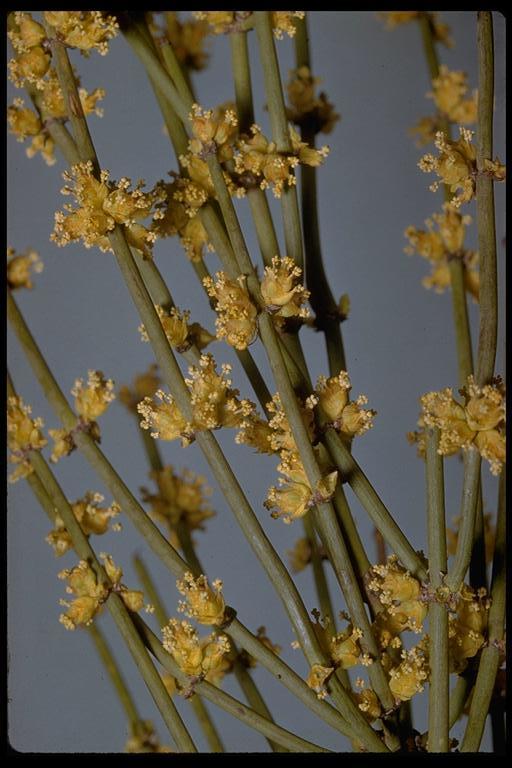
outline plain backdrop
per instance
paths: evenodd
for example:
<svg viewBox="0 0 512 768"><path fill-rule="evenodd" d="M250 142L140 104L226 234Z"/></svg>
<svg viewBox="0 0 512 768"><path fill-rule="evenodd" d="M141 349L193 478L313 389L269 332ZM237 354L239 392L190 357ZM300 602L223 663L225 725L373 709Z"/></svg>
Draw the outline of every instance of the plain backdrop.
<svg viewBox="0 0 512 768"><path fill-rule="evenodd" d="M321 236L327 271L336 297L348 292L352 309L343 330L354 396L364 392L378 413L373 429L353 444L357 459L415 548L426 546L424 465L406 439L406 432L415 428L421 393L458 384L450 293L438 295L420 284L429 267L423 259L404 255L404 228L419 225L443 204L428 188L433 179L416 168L421 153L407 131L421 116L433 113L419 27L413 23L388 32L374 12L313 12L308 13L314 73L343 117L331 135L319 138L329 144L332 152L318 174ZM86 631L67 632L58 621L65 586L55 575L76 561L72 552L57 561L44 539L50 529L26 482L8 487L9 740L21 752L122 752L127 735L126 719ZM33 246L46 263L33 291L18 292L16 297L34 335L65 393L90 368L101 369L119 385L129 382L152 361L150 346L139 340L139 320L112 255L74 245L61 250L49 241L55 211L66 201L61 195L63 160L50 169L39 157L28 161L22 145L8 137L8 243L20 251ZM86 88L105 87L104 118L90 117L89 124L102 167L110 169L112 178L144 178L149 186L177 167L141 65L121 36L111 43L109 56L70 54ZM283 647L283 656L304 678L308 671L300 652L290 648L294 637L279 600L211 478L197 445L183 450L177 443L160 443L165 460L179 469L186 466L207 476L214 489L212 503L218 515L195 537L201 558L210 577L223 579L226 599L250 629L265 625L272 640ZM274 546L283 557L303 531L299 521L290 527L272 519L262 505L268 487L276 481L275 460L234 444L232 430L217 435ZM135 422L116 401L101 419L102 449L135 494L148 482L146 462ZM348 749L347 741L310 713L260 667L253 675L280 724L336 751ZM156 243L155 258L180 307L192 309L193 318L213 329L213 318L195 276L176 238ZM131 560L134 551L143 555L173 616L178 598L174 579L155 559L126 519L122 531L92 542L98 551L110 551L125 571L125 584L137 587ZM209 68L193 78L199 102L208 108L234 98L228 37L211 37ZM438 48L441 58L450 68L466 70L471 88L477 87L476 13L454 11L441 16L453 29L454 49ZM14 337L8 332L9 365L17 390L50 428L58 425ZM143 716L154 721L163 743L170 743L164 726L107 613L99 620L114 648ZM495 153L505 163L505 19L495 12L496 83L495 100ZM112 498L77 451L54 468L58 478L71 501L92 489ZM269 749L264 738L209 704L229 751L255 752ZM447 521L458 515L461 486L461 463L454 457L445 462ZM268 130L261 69L254 34L249 35L257 122ZM305 329L302 336L313 377L328 370L322 338ZM504 185L495 185L502 309L504 297ZM219 342L210 348L218 360L232 362L234 384L248 397L252 390L229 347ZM375 555L372 527L352 493L348 491L355 519L372 560ZM310 570L295 577L309 611L317 606ZM257 243L245 202L236 203L251 253L257 259ZM485 510L495 514L496 483L484 461ZM287 38L277 44L284 80L293 66L293 43ZM176 701L200 750L208 749L186 702ZM427 690L413 701L419 731L425 730ZM261 346L250 348L274 390ZM501 324L496 371L504 373L504 336ZM478 332L478 307L468 300L473 340ZM224 690L242 696L231 675L223 683ZM329 572L337 610L345 605ZM467 247L476 247L475 225L468 232ZM215 254L206 257L211 271L219 267ZM271 204L280 231L280 210ZM9 85L9 99L21 95Z"/></svg>

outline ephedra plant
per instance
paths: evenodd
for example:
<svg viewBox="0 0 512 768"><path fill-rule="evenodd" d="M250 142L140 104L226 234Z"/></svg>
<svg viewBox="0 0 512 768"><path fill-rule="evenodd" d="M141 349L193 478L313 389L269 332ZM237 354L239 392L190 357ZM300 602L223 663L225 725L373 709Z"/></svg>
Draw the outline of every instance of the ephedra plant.
<svg viewBox="0 0 512 768"><path fill-rule="evenodd" d="M453 303L454 345L459 377L438 391L416 392L422 409L408 436L425 464L425 486L417 488L418 507L425 506L426 541L420 550L411 544L357 459L359 441L369 440L378 416L365 395L353 392L342 332L351 307L328 282L321 249L317 179L330 155L323 136L332 133L340 117L312 67L305 11L200 11L180 17L174 12L43 11L39 14L15 11L8 15L9 77L24 96L8 107L9 130L48 165L65 160L63 206L56 205L51 247L74 247L77 262L99 248L116 266L140 319L132 344L149 344L154 361L122 387L88 361L68 394L58 382L65 371L52 370L44 356L45 341L23 318L17 294L27 288L44 291L40 253L15 243L7 251L7 309L9 324L55 416L48 430L24 399L24 382L7 378L7 423L11 482L27 483L52 525L46 543L67 566L56 570L62 629L89 633L127 716L129 752L197 752L197 731L211 752L228 751L229 736L215 722L217 706L261 735L261 751L328 752L322 741L325 724L339 737L339 752L478 752L489 713L496 752L503 749L505 490L505 384L495 371L498 314L494 185L505 179L505 167L493 152L493 17L487 10L474 14L478 83L473 91L464 73L442 64L443 45L452 45L449 28L432 11L385 12L382 19L389 28L404 23L419 26L430 77L433 116L422 119L414 129L425 149L417 170L429 173L434 211L425 224L404 222L408 253L424 256L433 269L423 282ZM106 55L115 36L121 36L145 70L175 156L175 170L152 186L112 177L95 148L94 122L108 107L108 93L81 87L81 56ZM229 581L223 585L222 563L231 556L228 540L210 572L199 560L196 531L206 540L215 511L208 497L208 482L223 492L225 511L244 534L290 626L286 637L268 637L265 616L251 613L251 578L245 586L245 605L231 604ZM103 415L116 399L145 447L148 486L140 490L117 472L118 458L107 453ZM199 104L194 96L195 72L207 66L209 37L227 36L231 52L232 102ZM197 321L191 299L158 268L172 237L177 237L197 279L198 294L216 315L209 329ZM265 498L248 499L239 467L229 462L225 445L234 439L241 462L266 453ZM58 477L72 452L88 465L106 495L87 488L79 499L70 498ZM464 463L459 519L455 530L446 519L444 462L455 455ZM125 519L137 530L133 564L138 583L128 578L98 537L120 530L113 544L128 535ZM264 683L271 677L301 704L308 735L274 706ZM160 738L131 691L140 674L168 732ZM125 669L101 629L108 612L134 663ZM483 472L500 484L495 525L490 525L485 510ZM364 510L379 538L378 558L353 517L354 502ZM307 358L312 339L325 341L325 370L315 381ZM308 571L316 591L316 606L307 606L290 572ZM301 535L290 539L288 565L273 545L272 525ZM210 468L207 480L191 469L186 455L194 444ZM415 724L412 702L424 691L429 703L425 729ZM279 68L280 45L294 46L295 67L289 76ZM473 356L467 300L478 302L479 328ZM291 636L308 669L286 662L282 649ZM265 104L253 100L251 67L263 75ZM167 461L168 442L182 446L180 467ZM257 248L249 248L241 212L256 230ZM104 314L105 328L117 306L96 306L91 296L89 310ZM466 229L478 229L478 252L465 247ZM452 727L463 718L462 737L453 739ZM256 60L249 55L249 37L255 37ZM258 125L268 110L269 132ZM316 739L310 721L323 724ZM476 222L466 213L475 200ZM153 558L167 574L160 580Z"/></svg>

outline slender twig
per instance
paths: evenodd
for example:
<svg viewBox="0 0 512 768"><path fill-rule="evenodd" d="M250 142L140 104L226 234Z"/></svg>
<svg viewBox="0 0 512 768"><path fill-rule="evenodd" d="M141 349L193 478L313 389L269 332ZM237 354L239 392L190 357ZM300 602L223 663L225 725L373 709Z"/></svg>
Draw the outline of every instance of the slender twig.
<svg viewBox="0 0 512 768"><path fill-rule="evenodd" d="M497 280L496 242L493 179L484 173L486 160L492 160L493 144L494 71L493 28L491 11L479 11L477 25L479 84L478 99L477 160L476 199L480 273L480 323L476 378L478 384L483 385L489 383L493 376L497 344L497 311L498 305Z"/></svg>
<svg viewBox="0 0 512 768"><path fill-rule="evenodd" d="M486 719L489 709L496 677L504 651L504 628L506 604L506 471L504 467L500 477L495 551L494 555L491 592L491 603L488 620L488 639L486 647L482 650L467 723L461 747L461 752L474 752L478 751L483 734Z"/></svg>
<svg viewBox="0 0 512 768"><path fill-rule="evenodd" d="M428 752L447 752L449 747L449 675L448 652L448 613L445 606L441 603L434 601L429 605L429 642L430 676L428 722L429 726L428 737ZM428 429L426 436L427 523L428 530L429 572L431 586L434 590L441 587L447 564L445 518L443 457L438 453L439 439L439 431L435 429Z"/></svg>
<svg viewBox="0 0 512 768"><path fill-rule="evenodd" d="M481 457L476 447L471 446L465 451L464 460L464 473L459 530L456 551L453 563L446 578L446 584L454 591L459 590L466 574L470 561L473 547L474 531L480 480Z"/></svg>

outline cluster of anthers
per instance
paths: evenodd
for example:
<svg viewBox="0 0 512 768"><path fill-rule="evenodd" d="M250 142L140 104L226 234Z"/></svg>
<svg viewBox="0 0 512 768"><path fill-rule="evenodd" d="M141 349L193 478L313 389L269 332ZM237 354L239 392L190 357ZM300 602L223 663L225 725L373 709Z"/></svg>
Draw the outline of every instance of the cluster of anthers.
<svg viewBox="0 0 512 768"><path fill-rule="evenodd" d="M215 281L210 277L203 278L203 283L209 296L214 299L217 318L215 323L218 339L225 339L227 343L239 350L246 349L248 345L252 343L256 337L257 331L257 309L251 300L247 289L245 276L241 276L235 279L231 279L223 272L218 272L215 277Z"/></svg>
<svg viewBox="0 0 512 768"><path fill-rule="evenodd" d="M140 426L145 429L152 429L151 436L164 440L181 439L184 446L192 442L196 431L239 426L245 417L253 412L255 405L248 400L238 400L238 390L231 388L231 380L227 378L232 366L225 364L221 366L221 374L217 373L213 355L201 355L198 366L189 367L189 377L186 381L189 390L192 413L192 421L185 419L172 396L158 389L154 396L160 401L157 405L152 398L146 397L138 404L137 409L142 418Z"/></svg>
<svg viewBox="0 0 512 768"><path fill-rule="evenodd" d="M338 375L328 378L324 376L319 377L315 388L316 402L327 419L329 424L347 440L351 440L354 436L363 434L373 426L373 419L377 412L375 410L362 408L369 401L365 395L361 395L354 401L350 401L349 394L352 386L347 371L341 370Z"/></svg>
<svg viewBox="0 0 512 768"><path fill-rule="evenodd" d="M121 508L115 501L107 507L101 506L104 498L101 494L89 491L81 498L70 503L73 513L83 532L86 536L95 535L102 535L108 532L111 520L119 515ZM57 514L54 521L54 527L45 540L53 549L56 556L62 556L73 547L72 539L61 517ZM121 527L119 523L115 523L110 527L117 532Z"/></svg>
<svg viewBox="0 0 512 768"><path fill-rule="evenodd" d="M465 387L459 390L465 402L461 403L454 399L452 389L446 388L440 391L427 393L421 397L422 413L419 421L420 431L409 433L409 441L418 443L418 454L424 457L425 447L424 427L437 427L440 431L440 440L438 452L442 455L452 455L461 450L467 450L473 446L490 465L491 474L499 475L506 458L506 427L505 388L502 380L498 376L490 384L480 387L475 383L473 376L469 376Z"/></svg>
<svg viewBox="0 0 512 768"><path fill-rule="evenodd" d="M39 152L49 166L55 163L54 142L48 130L49 121L67 121L68 115L64 98L55 69L51 67L51 51L45 28L28 13L16 11L13 15L13 27L8 33L16 55L9 63L10 77L16 87L27 86L37 107L37 112L25 106L22 99L16 99L8 108L7 116L10 130L20 142L31 139L31 145L25 150L29 159ZM77 47L87 55L94 47L102 53L106 53L109 39L116 33L117 23L113 17L108 17L98 11L75 12L43 12L46 22L54 26L59 41L71 47ZM79 97L84 113L102 116L102 110L97 104L105 95L104 89L98 88L90 93L84 88L79 88Z"/></svg>
<svg viewBox="0 0 512 768"><path fill-rule="evenodd" d="M209 24L204 20L191 18L181 19L175 11L164 11L161 15L162 24L158 25L154 13L148 13L151 31L161 43L170 43L179 62L183 67L189 70L199 71L205 68L208 62L209 55L205 48L205 41L209 33Z"/></svg>
<svg viewBox="0 0 512 768"><path fill-rule="evenodd" d="M58 618L67 630L73 630L80 626L89 626L102 607L111 592L116 592L121 598L128 609L133 612L138 612L144 606L144 597L141 591L128 589L121 581L123 574L122 568L116 566L110 555L100 554L109 583L104 583L86 560L80 560L77 566L70 570L63 570L58 574L58 578L67 581L66 593L76 596L71 602L61 599L59 604L69 609ZM147 610L151 612L151 606L147 606Z"/></svg>
<svg viewBox="0 0 512 768"><path fill-rule="evenodd" d="M355 627L349 622L343 631L336 634L332 632L328 618L321 619L319 612L315 609L312 613L315 620L313 627L321 648L330 662L330 666L315 664L311 667L306 681L309 687L313 689L320 700L328 695L326 684L336 669L349 669L360 664L366 667L372 664L370 656L362 651L359 641L363 633L359 628ZM348 618L343 612L339 615L343 620Z"/></svg>
<svg viewBox="0 0 512 768"><path fill-rule="evenodd" d="M71 171L63 173L63 178L69 183L61 189L62 194L73 196L77 203L77 207L68 204L64 206L64 212L60 211L55 214L55 224L51 239L59 246L64 246L72 242L81 240L87 249L96 245L103 251L112 251L108 235L112 232L117 225L123 225L128 244L142 252L144 258L151 258L152 247L156 239L156 232L142 225L139 221L151 216L157 220L164 215L160 208L154 208L165 200L165 188L158 182L150 192L142 192L144 181L140 180L131 191L131 180L124 177L116 183L109 182L109 171L102 170L98 179L94 174L92 161L72 166Z"/></svg>
<svg viewBox="0 0 512 768"><path fill-rule="evenodd" d="M171 466L165 466L160 470L151 472L150 476L158 488L156 493L151 493L147 488L142 488L143 500L150 504L152 517L168 526L170 542L178 548L179 542L176 532L176 527L180 524L185 525L189 531L205 529L204 522L216 515L205 499L211 495L211 490L206 484L204 477L197 475L189 470L184 470L178 475Z"/></svg>
<svg viewBox="0 0 512 768"><path fill-rule="evenodd" d="M301 163L309 166L316 167L322 164L330 149L326 146L316 149L301 141L298 133L290 126L291 153L279 152L275 142L269 140L264 136L260 127L255 124L250 128L251 136L241 136L238 142L235 157L235 170L240 176L241 182L256 184L262 189L271 188L275 197L279 199L285 189L296 184L295 168Z"/></svg>
<svg viewBox="0 0 512 768"><path fill-rule="evenodd" d="M209 241L207 233L197 212L209 196L198 186L189 179L176 177L172 182L164 185L167 201L162 210L162 217L154 223L153 229L158 238L163 238L177 235L188 258L194 262L201 261L205 250L209 252L214 251L213 246Z"/></svg>
<svg viewBox="0 0 512 768"><path fill-rule="evenodd" d="M28 249L24 254L16 254L15 248L7 247L7 281L8 287L12 290L16 290L21 288L32 289L33 285L32 280L32 272L38 274L42 272L44 266L37 252L32 249Z"/></svg>
<svg viewBox="0 0 512 768"><path fill-rule="evenodd" d="M290 72L290 78L286 88L290 105L287 109L288 119L305 130L314 134L321 133L330 134L340 117L335 111L333 104L329 101L325 93L321 92L316 96L316 86L322 82L321 78L313 77L310 70L307 66L302 66Z"/></svg>
<svg viewBox="0 0 512 768"><path fill-rule="evenodd" d="M438 76L432 80L432 91L427 93L427 97L433 99L437 111L436 115L422 118L410 132L417 135L419 146L433 142L437 132L442 128L442 123L446 121L456 124L466 126L476 123L477 117L477 100L478 92L474 90L471 97L467 98L468 91L467 76L463 71L450 70L446 65L440 65Z"/></svg>
<svg viewBox="0 0 512 768"><path fill-rule="evenodd" d="M131 385L124 385L120 387L118 394L119 401L131 412L137 414L137 405L143 398L153 396L160 386L161 382L157 372L159 367L154 363L151 363L147 370L135 376Z"/></svg>
<svg viewBox="0 0 512 768"><path fill-rule="evenodd" d="M466 290L471 294L474 300L478 301L480 284L478 267L479 259L478 253L464 248L465 229L473 221L469 215L462 215L445 203L442 213L435 213L425 221L427 230L421 230L411 226L406 229L404 234L410 244L403 250L410 255L416 253L430 262L432 274L422 279L422 284L427 288L433 288L437 293L441 293L451 285L450 261L457 259L461 260L464 266L464 282Z"/></svg>
<svg viewBox="0 0 512 768"><path fill-rule="evenodd" d="M155 305L155 309L158 315L170 345L179 352L185 352L191 345L195 345L198 350L202 350L216 338L197 322L189 323L190 315L190 310L180 311L176 306L167 311L161 305ZM141 340L148 343L149 337L145 327L142 323L138 329L141 335Z"/></svg>
<svg viewBox="0 0 512 768"><path fill-rule="evenodd" d="M436 133L434 143L439 153L438 158L429 152L419 160L418 167L425 173L435 172L440 179L430 186L430 190L436 192L442 182L448 187L453 196L450 202L450 206L457 209L463 204L469 202L475 197L477 172L484 173L496 181L503 181L506 177L506 168L497 158L493 161L485 158L482 169L478 170L476 160L476 150L472 143L473 132L463 126L459 126L460 136L456 141L449 140L441 130Z"/></svg>
<svg viewBox="0 0 512 768"><path fill-rule="evenodd" d="M420 20L422 16L427 17L435 41L442 44L450 48L453 46L453 41L450 35L451 30L449 26L439 21L438 14L434 12L420 11L383 11L378 13L383 19L387 28L392 29L399 26Z"/></svg>
<svg viewBox="0 0 512 768"><path fill-rule="evenodd" d="M46 445L47 441L42 434L43 420L39 417L33 419L31 416L32 410L30 406L24 403L21 397L12 396L7 399L7 437L10 453L8 458L11 463L18 465L15 470L9 477L9 482L13 483L33 473L33 468L29 460L28 456L31 451L39 450Z"/></svg>
<svg viewBox="0 0 512 768"><path fill-rule="evenodd" d="M196 19L207 23L209 30L212 34L228 34L234 32L240 31L249 20L253 11L194 11L193 14ZM277 39L282 39L285 33L290 37L294 37L296 33L295 19L302 20L305 16L305 11L270 11L270 18L274 36Z"/></svg>

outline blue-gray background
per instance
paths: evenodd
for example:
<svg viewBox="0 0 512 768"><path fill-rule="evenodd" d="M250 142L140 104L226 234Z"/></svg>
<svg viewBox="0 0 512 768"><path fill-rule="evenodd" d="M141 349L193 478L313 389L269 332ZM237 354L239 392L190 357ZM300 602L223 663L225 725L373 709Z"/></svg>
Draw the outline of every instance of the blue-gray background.
<svg viewBox="0 0 512 768"><path fill-rule="evenodd" d="M355 442L356 457L415 547L425 546L424 468L404 434L416 425L419 395L429 390L458 385L450 295L436 295L420 285L429 267L423 259L404 255L404 228L419 225L441 206L441 196L427 190L432 180L415 166L421 153L406 132L422 116L433 112L419 29L414 23L387 32L374 12L309 12L314 73L343 117L327 140L332 152L319 174L320 224L328 274L336 295L347 292L351 300L350 318L343 328L354 395L364 392L378 413L374 429ZM128 730L123 714L86 631L68 632L58 622L63 586L55 574L75 561L72 552L58 561L44 540L50 527L24 482L9 487L9 739L20 751L122 751ZM23 146L8 137L8 243L20 251L34 246L46 264L34 291L18 293L19 305L65 392L91 368L101 369L118 384L126 383L152 361L150 346L139 341L137 314L111 255L75 246L62 250L49 241L54 212L66 201L60 196L62 160L50 169L38 158L27 160ZM105 87L105 118L90 117L90 126L102 167L109 168L114 179L126 176L152 184L176 166L142 68L121 36L112 42L109 57L72 55L86 88ZM300 653L289 648L293 637L280 603L216 488L212 499L217 515L196 538L200 556L210 576L224 579L226 600L237 608L241 620L254 630L264 623L271 638L283 646L283 657L305 676L308 671ZM271 519L262 505L268 486L275 481L274 461L233 444L233 431L218 436L267 532L282 556L302 534L300 522L288 527ZM117 401L101 419L102 448L135 494L147 480L146 464L136 425ZM345 750L347 743L299 704L261 668L254 675L279 723L334 750ZM157 243L154 256L180 307L193 309L193 318L213 328L213 316L177 239ZM172 576L154 560L126 519L122 532L94 541L97 548L111 552L125 570L125 583L137 586L130 559L135 550L145 555L172 616L178 597ZM199 102L207 108L233 98L228 38L212 38L210 66L194 80ZM476 15L472 12L443 13L457 41L453 50L439 48L443 63L467 71L471 88L476 87ZM17 389L49 428L57 424L15 340L9 335L9 364ZM165 728L107 614L100 621L113 644L144 717L152 718L165 744ZM505 123L504 112L505 20L494 13L496 52L495 151L504 162ZM112 499L77 452L57 465L55 472L71 500L94 488ZM265 739L211 706L229 751L267 750ZM166 443L160 445L167 462L209 475L196 445L182 451L178 444ZM446 464L448 522L457 514L461 481L461 463L451 458ZM257 121L267 130L261 70L254 35L250 36ZM307 329L302 333L313 376L327 372L323 343ZM504 185L496 185L501 286L504 278ZM234 362L233 380L250 397L250 386L226 344L211 348L218 360ZM351 492L349 500L372 559L374 551L371 527ZM309 570L295 579L310 610L317 606ZM283 76L293 67L293 44L287 37L278 46ZM238 205L249 246L256 259L257 245L245 202ZM177 700L200 750L207 749L186 701ZM484 466L485 509L494 513L496 483ZM414 701L419 731L425 728L426 692ZM497 372L504 372L504 339L501 325ZM478 328L477 307L468 302L474 339ZM257 343L251 350L265 371L269 371ZM228 676L223 688L240 696L236 682ZM474 226L466 244L477 247ZM208 257L210 269L218 267L215 254Z"/></svg>

